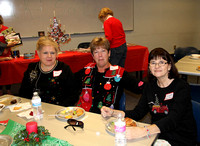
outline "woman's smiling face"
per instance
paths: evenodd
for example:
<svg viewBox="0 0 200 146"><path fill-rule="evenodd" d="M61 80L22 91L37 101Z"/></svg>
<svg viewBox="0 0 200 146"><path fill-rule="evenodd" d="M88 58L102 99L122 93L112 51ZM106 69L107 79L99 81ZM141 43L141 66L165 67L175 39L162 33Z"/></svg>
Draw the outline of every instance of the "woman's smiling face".
<svg viewBox="0 0 200 146"><path fill-rule="evenodd" d="M157 78L168 78L168 74L171 68L171 64L168 64L167 61L160 57L156 58L155 58L151 60L150 59L149 68L153 76L155 76Z"/></svg>
<svg viewBox="0 0 200 146"><path fill-rule="evenodd" d="M39 52L38 50L38 54L40 59L41 65L43 65L47 67L53 67L55 65L56 61L57 53L56 54L56 50L53 46L47 45L49 46L43 46Z"/></svg>

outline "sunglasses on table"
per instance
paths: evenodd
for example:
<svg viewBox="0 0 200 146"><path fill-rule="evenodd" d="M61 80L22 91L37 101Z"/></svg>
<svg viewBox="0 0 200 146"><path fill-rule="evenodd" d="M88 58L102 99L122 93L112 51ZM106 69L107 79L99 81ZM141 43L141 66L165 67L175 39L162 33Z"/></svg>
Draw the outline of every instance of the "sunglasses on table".
<svg viewBox="0 0 200 146"><path fill-rule="evenodd" d="M80 121L73 119L68 119L67 123L70 124L64 127L65 129L70 126L72 126L73 130L75 131L77 130L73 127L79 127L83 129L84 127L84 123L81 121Z"/></svg>

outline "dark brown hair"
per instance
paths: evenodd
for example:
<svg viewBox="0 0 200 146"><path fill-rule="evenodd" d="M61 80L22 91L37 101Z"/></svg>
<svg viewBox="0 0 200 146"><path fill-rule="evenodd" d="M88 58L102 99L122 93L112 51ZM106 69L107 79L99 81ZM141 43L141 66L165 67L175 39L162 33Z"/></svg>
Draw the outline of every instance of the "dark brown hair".
<svg viewBox="0 0 200 146"><path fill-rule="evenodd" d="M105 48L109 53L110 49L110 44L108 40L106 38L102 37L97 37L93 39L90 44L91 53L93 54L94 50L95 50L99 47L101 47Z"/></svg>
<svg viewBox="0 0 200 146"><path fill-rule="evenodd" d="M3 18L0 14L0 25L3 25L4 24L3 19Z"/></svg>
<svg viewBox="0 0 200 146"><path fill-rule="evenodd" d="M169 72L168 77L170 79L174 78L178 78L179 76L178 71L176 67L172 57L171 56L165 49L161 48L156 48L152 50L149 55L148 62L149 64L152 59L156 59L161 57L162 59L166 60L168 64L171 64L171 68ZM148 71L148 79L151 80L155 79L156 77L151 74L149 68Z"/></svg>

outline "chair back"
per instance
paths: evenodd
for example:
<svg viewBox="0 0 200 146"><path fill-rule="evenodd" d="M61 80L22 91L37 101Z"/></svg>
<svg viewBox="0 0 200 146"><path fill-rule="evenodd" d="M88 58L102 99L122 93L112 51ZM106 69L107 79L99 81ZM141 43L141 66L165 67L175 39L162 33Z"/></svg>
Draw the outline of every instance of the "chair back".
<svg viewBox="0 0 200 146"><path fill-rule="evenodd" d="M200 103L196 102L197 101L192 100L193 114L196 122L197 128L197 142L200 143Z"/></svg>
<svg viewBox="0 0 200 146"><path fill-rule="evenodd" d="M119 106L119 110L125 111L126 107L126 97L124 91L123 93L120 100Z"/></svg>
<svg viewBox="0 0 200 146"><path fill-rule="evenodd" d="M83 42L79 44L77 48L79 49L80 48L84 48L85 49L89 48L90 44L90 42Z"/></svg>
<svg viewBox="0 0 200 146"><path fill-rule="evenodd" d="M192 100L193 100L200 103L200 84L190 84L191 96Z"/></svg>

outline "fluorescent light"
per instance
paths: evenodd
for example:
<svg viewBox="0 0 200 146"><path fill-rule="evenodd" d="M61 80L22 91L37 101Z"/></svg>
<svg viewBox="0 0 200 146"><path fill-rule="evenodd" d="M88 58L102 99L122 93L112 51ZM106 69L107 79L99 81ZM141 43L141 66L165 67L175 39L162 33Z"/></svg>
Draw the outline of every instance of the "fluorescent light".
<svg viewBox="0 0 200 146"><path fill-rule="evenodd" d="M9 1L0 1L0 16L1 14L4 18L4 15L6 17L7 16L11 16L12 15L13 7L11 2Z"/></svg>

